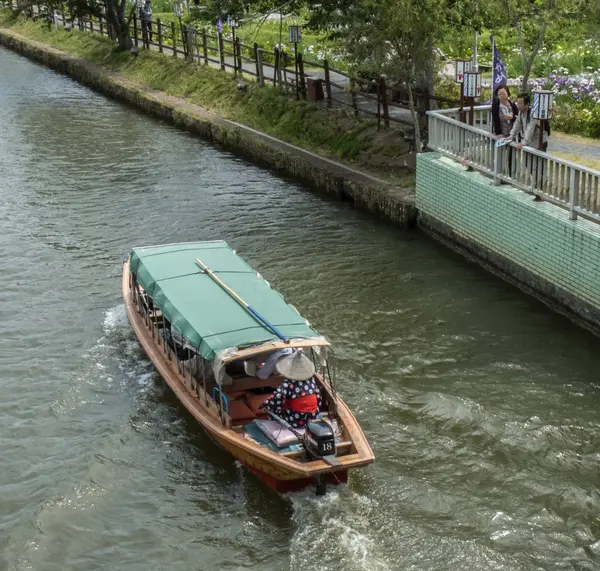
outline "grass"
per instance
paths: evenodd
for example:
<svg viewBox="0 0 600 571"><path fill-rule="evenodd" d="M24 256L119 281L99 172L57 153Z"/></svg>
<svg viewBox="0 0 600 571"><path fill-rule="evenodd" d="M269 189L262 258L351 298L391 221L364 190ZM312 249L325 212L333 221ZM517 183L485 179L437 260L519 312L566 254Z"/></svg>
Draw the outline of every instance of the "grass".
<svg viewBox="0 0 600 571"><path fill-rule="evenodd" d="M600 171L600 160L592 157L586 156L579 154L571 154L552 151L551 154L578 164Z"/></svg>
<svg viewBox="0 0 600 571"><path fill-rule="evenodd" d="M182 98L230 119L247 125L322 155L342 160L390 182L404 186L414 186L413 176L408 173L400 156L405 147L401 133L390 137L390 131L377 133L375 121L352 117L342 112L328 110L322 106L297 100L269 87L262 88L251 82L246 96L237 88L238 81L230 74L213 68L187 62L169 55L143 50L134 58L129 52L116 52L114 43L104 37L87 32L55 30L42 23L15 17L6 11L0 11L0 26L7 27L24 36L106 67L130 79L170 95ZM374 149L383 161L377 161L378 171L370 170ZM381 150L382 139L386 143Z"/></svg>

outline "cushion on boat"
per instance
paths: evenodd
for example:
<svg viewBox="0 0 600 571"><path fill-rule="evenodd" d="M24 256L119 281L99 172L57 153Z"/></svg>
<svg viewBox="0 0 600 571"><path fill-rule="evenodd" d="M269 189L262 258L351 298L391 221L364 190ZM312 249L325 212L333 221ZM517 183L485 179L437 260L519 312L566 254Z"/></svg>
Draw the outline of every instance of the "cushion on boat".
<svg viewBox="0 0 600 571"><path fill-rule="evenodd" d="M278 448L285 447L298 442L298 437L291 431L283 426L278 422L274 420L256 420L255 423L262 432L273 442L274 442Z"/></svg>
<svg viewBox="0 0 600 571"><path fill-rule="evenodd" d="M262 409L259 408L261 404L269 398L272 394L246 394L245 399L248 406L253 412L256 415L266 415L266 412Z"/></svg>
<svg viewBox="0 0 600 571"><path fill-rule="evenodd" d="M256 415L254 413L247 405L243 400L230 400L228 403L228 413L232 421L247 420L254 419Z"/></svg>

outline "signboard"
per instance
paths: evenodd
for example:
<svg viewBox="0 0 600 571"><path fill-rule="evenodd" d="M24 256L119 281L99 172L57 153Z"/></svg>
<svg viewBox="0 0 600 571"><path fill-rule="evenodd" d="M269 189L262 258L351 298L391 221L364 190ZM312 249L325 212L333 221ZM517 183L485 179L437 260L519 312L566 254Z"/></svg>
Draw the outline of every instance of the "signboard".
<svg viewBox="0 0 600 571"><path fill-rule="evenodd" d="M301 42L302 38L301 30L301 26L290 26L288 27L289 37L289 42L292 43L297 43Z"/></svg>
<svg viewBox="0 0 600 571"><path fill-rule="evenodd" d="M543 90L533 91L533 106L532 110L534 119L549 119L552 117L553 105L553 99L554 95L553 91Z"/></svg>
<svg viewBox="0 0 600 571"><path fill-rule="evenodd" d="M464 73L464 84L463 82L464 95L465 97L478 98L481 94L481 73L479 72L468 71Z"/></svg>
<svg viewBox="0 0 600 571"><path fill-rule="evenodd" d="M455 81L458 83L463 83L464 79L464 74L472 70L473 65L472 61L468 60L455 60Z"/></svg>

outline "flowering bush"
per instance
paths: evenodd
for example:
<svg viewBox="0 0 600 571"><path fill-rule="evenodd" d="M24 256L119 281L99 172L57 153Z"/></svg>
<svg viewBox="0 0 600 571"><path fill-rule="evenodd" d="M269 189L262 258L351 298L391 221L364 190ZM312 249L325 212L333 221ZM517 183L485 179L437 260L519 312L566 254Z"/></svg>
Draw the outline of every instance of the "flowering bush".
<svg viewBox="0 0 600 571"><path fill-rule="evenodd" d="M535 80L533 89L552 89L555 94L555 110L552 122L556 129L568 133L575 133L591 137L600 137L600 70L592 72L569 76L567 68L559 68L552 71L548 78Z"/></svg>

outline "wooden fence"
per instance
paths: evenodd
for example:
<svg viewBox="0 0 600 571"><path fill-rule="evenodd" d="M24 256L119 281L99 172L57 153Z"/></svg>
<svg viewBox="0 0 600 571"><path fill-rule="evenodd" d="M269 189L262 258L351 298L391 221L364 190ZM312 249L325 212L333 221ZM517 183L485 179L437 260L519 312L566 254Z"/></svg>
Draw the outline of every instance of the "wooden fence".
<svg viewBox="0 0 600 571"><path fill-rule="evenodd" d="M200 30L177 22L163 22L159 19L143 23L135 13L130 22L130 32L133 43L139 49L150 49L231 72L240 79L242 89L244 79L251 78L261 86L269 84L283 92L301 99L322 103L328 108L347 108L356 116L363 115L375 118L379 125L389 126L393 122L412 126L413 122L408 101L408 89L402 85L389 85L384 77L374 78L370 80L351 76L343 71L332 67L327 59L320 61L307 60L302 53L291 54L276 47L271 51L263 49L256 42L251 45L246 44L236 37L225 37L223 33L211 34L205 29ZM67 9L49 11L42 5L29 6L30 16L37 18L41 16L46 17L49 25L67 29L75 28L116 39L105 18L77 18L72 16ZM412 91L418 116L423 116L436 98L427 93ZM15 10L23 9L10 2L1 3Z"/></svg>

